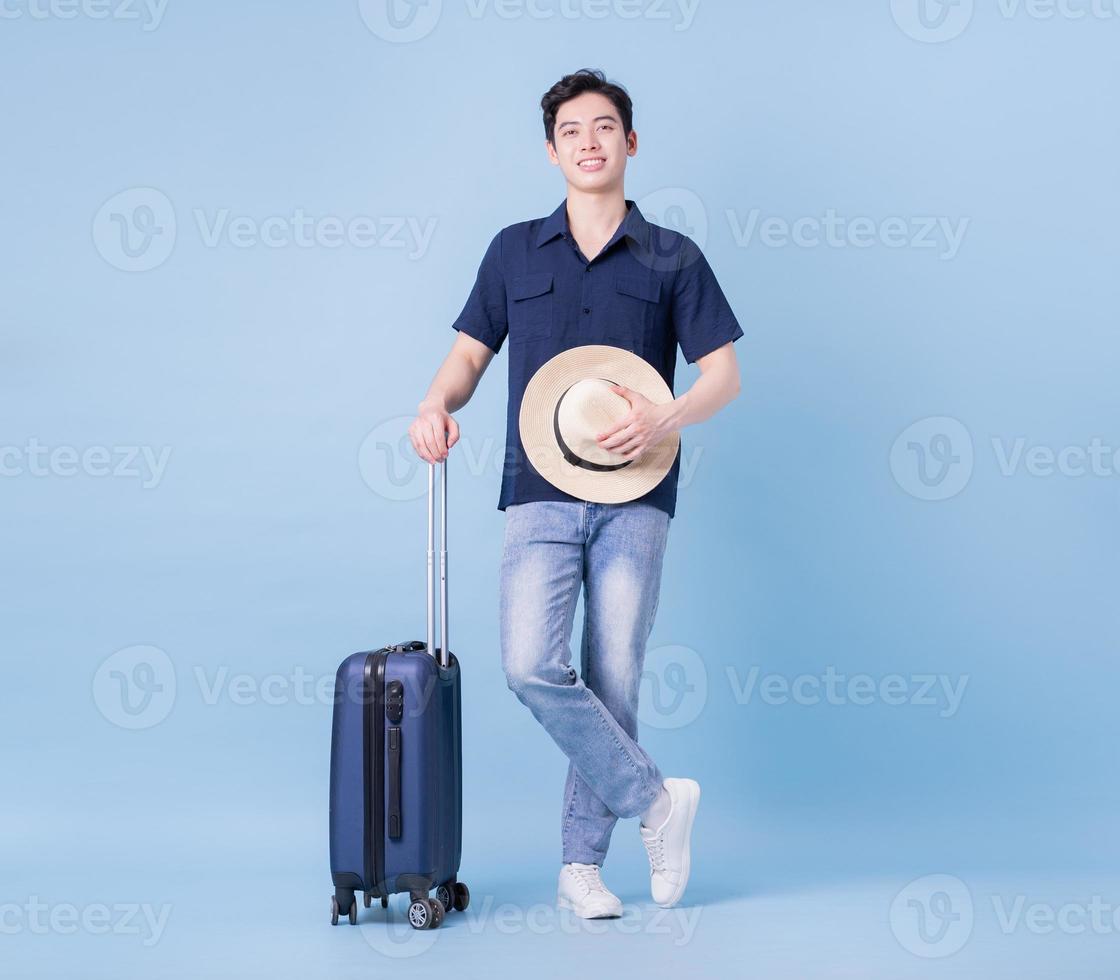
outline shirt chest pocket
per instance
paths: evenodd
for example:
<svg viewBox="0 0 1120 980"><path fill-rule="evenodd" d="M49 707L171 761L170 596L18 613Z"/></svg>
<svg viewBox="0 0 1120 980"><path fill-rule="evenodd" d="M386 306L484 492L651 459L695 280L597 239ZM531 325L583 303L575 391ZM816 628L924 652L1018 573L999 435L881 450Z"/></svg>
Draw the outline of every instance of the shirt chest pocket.
<svg viewBox="0 0 1120 980"><path fill-rule="evenodd" d="M614 281L614 287L610 294L611 306L606 334L612 344L629 348L634 344L644 348L650 346L660 302L661 282L654 276L617 275Z"/></svg>
<svg viewBox="0 0 1120 980"><path fill-rule="evenodd" d="M548 337L552 331L554 305L553 272L523 274L512 278L510 283L508 313L509 336L511 343Z"/></svg>

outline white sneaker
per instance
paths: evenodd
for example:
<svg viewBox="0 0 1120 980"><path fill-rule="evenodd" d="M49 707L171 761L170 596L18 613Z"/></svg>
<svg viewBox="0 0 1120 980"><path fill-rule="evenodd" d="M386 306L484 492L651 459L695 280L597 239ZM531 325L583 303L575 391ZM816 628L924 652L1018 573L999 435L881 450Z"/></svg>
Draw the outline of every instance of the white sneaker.
<svg viewBox="0 0 1120 980"><path fill-rule="evenodd" d="M693 779L667 778L662 785L670 795L671 807L669 815L659 828L652 829L639 824L639 832L649 857L651 873L651 891L654 902L663 907L671 907L679 901L686 888L690 872L690 835L700 796L700 787Z"/></svg>
<svg viewBox="0 0 1120 980"><path fill-rule="evenodd" d="M557 908L572 910L579 917L591 919L618 917L622 915L622 905L619 899L605 887L601 879L599 866L594 864L565 863L560 872L557 895Z"/></svg>

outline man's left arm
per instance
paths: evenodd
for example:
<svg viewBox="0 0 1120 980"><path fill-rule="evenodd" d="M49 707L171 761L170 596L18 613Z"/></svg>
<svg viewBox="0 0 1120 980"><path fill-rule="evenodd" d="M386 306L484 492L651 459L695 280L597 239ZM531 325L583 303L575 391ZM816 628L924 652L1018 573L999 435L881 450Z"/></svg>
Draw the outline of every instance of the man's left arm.
<svg viewBox="0 0 1120 980"><path fill-rule="evenodd" d="M615 386L613 390L630 401L631 411L614 426L599 434L599 446L630 459L635 458L669 433L710 418L740 393L740 376L734 341L743 336L743 332L708 262L694 242L686 238L683 253L687 261L677 275L671 299L674 330L687 362L699 364L701 375L688 390L670 402L658 406L626 387Z"/></svg>
<svg viewBox="0 0 1120 980"><path fill-rule="evenodd" d="M732 340L722 346L697 360L701 374L690 388L664 407L667 420L674 431L706 420L714 415L736 397L741 392L740 371Z"/></svg>
<svg viewBox="0 0 1120 980"><path fill-rule="evenodd" d="M631 410L617 425L599 434L598 440L601 447L633 460L651 446L656 444L669 433L710 418L740 393L740 381L737 359L732 342L728 341L721 347L697 359L702 374L689 389L669 403L655 404L641 394L623 386L613 385L612 389L630 402Z"/></svg>

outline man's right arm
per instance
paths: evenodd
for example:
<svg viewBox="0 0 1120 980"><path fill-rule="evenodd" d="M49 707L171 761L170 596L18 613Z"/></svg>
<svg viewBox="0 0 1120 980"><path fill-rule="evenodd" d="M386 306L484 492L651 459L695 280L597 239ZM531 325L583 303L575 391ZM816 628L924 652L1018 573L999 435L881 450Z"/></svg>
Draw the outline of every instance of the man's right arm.
<svg viewBox="0 0 1120 980"><path fill-rule="evenodd" d="M492 238L479 266L474 285L461 313L451 326L458 332L455 343L437 373L425 397L418 407L418 416L409 429L410 440L419 456L430 463L446 460L449 449L459 440L459 424L450 416L469 401L481 377L495 354L499 352L508 331L506 320L506 301L502 252L502 231Z"/></svg>
<svg viewBox="0 0 1120 980"><path fill-rule="evenodd" d="M418 406L418 415L409 428L410 439L418 455L427 462L437 462L445 460L450 449L459 439L459 426L451 414L465 405L472 396L482 375L496 353L484 344L460 330L451 350L437 372L424 398Z"/></svg>

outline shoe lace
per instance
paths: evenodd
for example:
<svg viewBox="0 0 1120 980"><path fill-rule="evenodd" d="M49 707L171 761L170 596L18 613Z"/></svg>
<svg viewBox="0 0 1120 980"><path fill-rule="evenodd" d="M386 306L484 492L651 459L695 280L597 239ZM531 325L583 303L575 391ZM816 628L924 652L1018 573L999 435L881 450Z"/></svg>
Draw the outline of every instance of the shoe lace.
<svg viewBox="0 0 1120 980"><path fill-rule="evenodd" d="M663 834L658 833L650 836L643 835L642 840L647 852L652 871L665 871L665 855L664 851L665 839Z"/></svg>
<svg viewBox="0 0 1120 980"><path fill-rule="evenodd" d="M601 879L598 865L581 865L574 864L570 865L572 872L588 894L593 891L606 891Z"/></svg>

